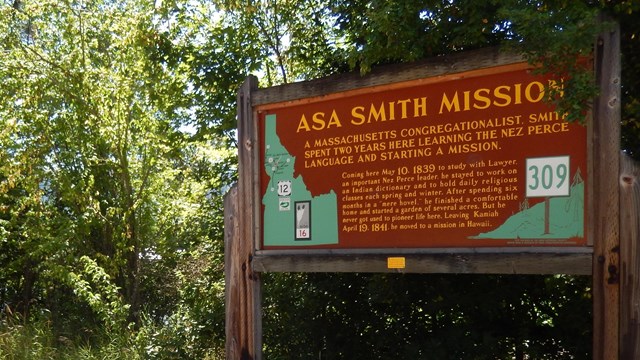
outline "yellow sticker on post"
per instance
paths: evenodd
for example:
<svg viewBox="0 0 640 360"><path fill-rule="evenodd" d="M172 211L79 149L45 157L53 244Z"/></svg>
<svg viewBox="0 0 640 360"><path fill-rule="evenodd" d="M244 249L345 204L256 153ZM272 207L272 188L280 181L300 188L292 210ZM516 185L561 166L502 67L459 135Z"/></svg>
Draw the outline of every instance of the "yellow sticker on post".
<svg viewBox="0 0 640 360"><path fill-rule="evenodd" d="M406 266L406 262L405 257L388 257L387 260L387 268L390 269L404 269Z"/></svg>

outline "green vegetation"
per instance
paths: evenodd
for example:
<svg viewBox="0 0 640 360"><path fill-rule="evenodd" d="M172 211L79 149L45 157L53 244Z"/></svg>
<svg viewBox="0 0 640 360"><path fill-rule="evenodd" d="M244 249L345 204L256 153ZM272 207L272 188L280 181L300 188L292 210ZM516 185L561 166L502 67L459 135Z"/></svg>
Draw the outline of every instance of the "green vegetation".
<svg viewBox="0 0 640 360"><path fill-rule="evenodd" d="M484 1L270 0L264 1L0 0L0 323L0 359L224 359L224 289L222 196L236 180L235 92L248 73L259 73L264 87L349 71L368 72L372 67L490 46L510 46L551 71L569 73L567 89L572 94L562 106L578 120L594 92L592 75L575 65L576 56L590 53L594 34L609 25L596 25L596 15L602 11L621 24L623 61L623 149L640 157L640 26L638 1L588 2L507 0ZM560 276L402 275L364 274L268 274L265 279L264 324L266 359L513 358L584 359L591 353L590 278Z"/></svg>

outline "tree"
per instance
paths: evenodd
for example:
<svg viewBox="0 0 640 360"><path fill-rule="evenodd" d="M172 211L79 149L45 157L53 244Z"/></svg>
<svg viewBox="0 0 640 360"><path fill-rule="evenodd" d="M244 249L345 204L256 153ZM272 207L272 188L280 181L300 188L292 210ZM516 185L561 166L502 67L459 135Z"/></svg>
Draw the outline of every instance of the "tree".
<svg viewBox="0 0 640 360"><path fill-rule="evenodd" d="M586 2L506 0L485 2L428 0L423 2L344 0L159 1L7 0L0 3L0 231L0 332L14 335L20 328L9 326L16 318L43 331L52 324L50 347L77 347L86 343L113 358L214 358L223 339L222 196L235 180L235 92L249 72L260 73L263 87L354 70L364 73L381 64L401 62L511 42L533 61L555 59L541 54L549 49L562 55L583 53L596 29L585 25L601 9L621 21L623 32L624 149L638 154L638 25L635 18L640 6L636 1ZM265 288L265 352L272 358L409 357L462 357L472 353L476 358L587 357L590 338L588 278L552 277L329 274L269 274ZM578 96L569 103L578 105L589 94L588 77L580 77ZM28 330L23 338L30 342L41 341Z"/></svg>
<svg viewBox="0 0 640 360"><path fill-rule="evenodd" d="M2 80L0 115L4 125L0 137L3 161L0 165L1 197L0 217L2 254L2 302L24 314L26 320L48 311L56 331L69 337L85 336L94 327L123 332L130 322L141 326L144 312L161 321L173 313L179 284L170 289L158 289L158 283L195 257L221 256L221 193L234 179L234 158L227 148L231 138L229 101L216 102L215 98L235 95L231 83L226 90L212 91L216 79L206 78L216 71L197 61L216 43L194 44L164 38L180 38L179 29L168 28L175 14L163 16L162 9L138 2L24 1L1 4L0 73ZM182 130L185 125L199 125L195 118L202 123L195 136ZM180 58L180 46L188 50L186 59ZM158 294L161 302L142 302L151 298ZM168 54L158 51L165 45L173 52ZM213 110L217 111L205 118L198 115Z"/></svg>

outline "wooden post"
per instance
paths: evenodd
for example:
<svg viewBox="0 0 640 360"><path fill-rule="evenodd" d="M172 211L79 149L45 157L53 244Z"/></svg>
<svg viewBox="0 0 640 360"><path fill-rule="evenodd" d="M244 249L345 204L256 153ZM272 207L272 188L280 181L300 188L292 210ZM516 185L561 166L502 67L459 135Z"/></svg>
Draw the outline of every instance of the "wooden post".
<svg viewBox="0 0 640 360"><path fill-rule="evenodd" d="M226 359L257 360L262 359L261 298L261 278L259 273L253 272L251 263L255 249L254 242L256 238L257 211L255 202L257 181L256 177L258 165L255 144L258 137L251 104L251 92L257 88L257 78L249 76L238 93L238 131L239 181L236 187L232 188L225 198L225 297L226 315L225 319L226 347Z"/></svg>
<svg viewBox="0 0 640 360"><path fill-rule="evenodd" d="M545 201L544 203L545 207L544 224L544 233L545 235L550 233L550 199L549 197L545 197Z"/></svg>
<svg viewBox="0 0 640 360"><path fill-rule="evenodd" d="M620 326L621 346L621 359L640 359L640 249L639 245L640 237L640 165L624 154L621 154L620 188L621 244L621 322Z"/></svg>
<svg viewBox="0 0 640 360"><path fill-rule="evenodd" d="M590 151L592 168L593 194L591 198L593 211L589 220L592 225L591 234L594 239L593 272L593 359L619 359L620 351L619 345L620 333L620 252L619 181L615 174L619 174L620 122L620 97L621 93L620 80L620 59L619 28L618 27L602 34L597 39L595 55L596 79L600 89L599 97L594 101L593 138Z"/></svg>

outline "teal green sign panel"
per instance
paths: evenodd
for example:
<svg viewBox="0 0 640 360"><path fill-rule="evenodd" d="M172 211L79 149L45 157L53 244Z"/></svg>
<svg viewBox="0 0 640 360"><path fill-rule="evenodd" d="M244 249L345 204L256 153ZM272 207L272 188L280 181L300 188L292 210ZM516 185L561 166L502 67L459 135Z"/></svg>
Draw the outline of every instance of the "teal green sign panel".
<svg viewBox="0 0 640 360"><path fill-rule="evenodd" d="M264 209L263 230L264 228L264 246L290 246L323 245L338 244L338 237L337 201L335 191L313 197L307 189L302 176L294 176L295 157L291 156L282 145L275 131L276 123L276 115L266 115L265 120L265 151L264 168L269 180L262 202Z"/></svg>

